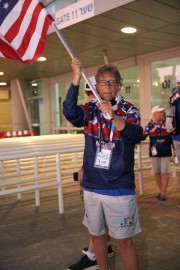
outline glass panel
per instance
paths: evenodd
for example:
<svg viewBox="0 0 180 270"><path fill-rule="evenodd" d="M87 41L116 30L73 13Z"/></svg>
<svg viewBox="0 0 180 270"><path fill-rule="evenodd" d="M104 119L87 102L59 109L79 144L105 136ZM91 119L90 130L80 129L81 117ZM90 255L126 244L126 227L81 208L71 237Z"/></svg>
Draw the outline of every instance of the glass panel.
<svg viewBox="0 0 180 270"><path fill-rule="evenodd" d="M55 128L60 128L64 127L64 128L68 127L72 127L72 126L66 119L63 114L63 101L65 100L66 94L66 87L65 82L61 82L63 83L58 83L54 84L54 116ZM78 102L78 104L83 104L85 99L84 88L84 86L85 84L83 79L80 84ZM59 133L59 131L56 131L56 133ZM69 86L71 83L72 82L69 82Z"/></svg>
<svg viewBox="0 0 180 270"><path fill-rule="evenodd" d="M40 127L35 125L32 125L32 129L34 130L36 135L42 135L40 131Z"/></svg>
<svg viewBox="0 0 180 270"><path fill-rule="evenodd" d="M169 97L172 92L176 87L176 78L180 73L180 57L176 57L176 58L169 59L161 61L158 61L151 63L151 84L152 82L151 89L151 99L152 107L158 105L160 105L166 108L168 108L169 107L168 102Z"/></svg>
<svg viewBox="0 0 180 270"><path fill-rule="evenodd" d="M54 118L55 126L56 128L61 127L65 127L67 126L67 122L63 114L63 101L65 100L66 92L65 82L61 82L63 83L58 83L54 84Z"/></svg>
<svg viewBox="0 0 180 270"><path fill-rule="evenodd" d="M43 135L44 133L44 129L42 125L39 124L42 123L43 123L43 119L42 119L44 114L43 111L43 99L30 99L32 100L28 100L28 109L31 121L31 123L33 130L35 130L37 135Z"/></svg>
<svg viewBox="0 0 180 270"><path fill-rule="evenodd" d="M45 118L44 120L45 115L44 110L43 99L39 99L38 102L39 100L38 104L39 102L39 119L40 129L40 133L41 135L45 135L44 127L43 123L45 123Z"/></svg>
<svg viewBox="0 0 180 270"><path fill-rule="evenodd" d="M55 134L72 133L82 133L82 130L78 128L74 127L68 122L63 114L63 101L65 100L66 94L66 83L64 82L60 82L62 83L55 83L54 86L54 93L53 97L54 101L53 100L54 107L53 105L54 111L54 126L55 126L54 130ZM85 92L84 94L85 82L83 78L80 83L79 91L78 104L83 104L85 101ZM68 85L70 86L71 82L70 80ZM64 127L64 131L63 129Z"/></svg>
<svg viewBox="0 0 180 270"><path fill-rule="evenodd" d="M26 92L25 94L26 98L36 97L38 96L42 96L42 81L38 81L31 83L27 85Z"/></svg>
<svg viewBox="0 0 180 270"><path fill-rule="evenodd" d="M39 124L39 119L40 121L39 116L39 99L33 99L35 100L31 100L29 101L30 109L30 116L32 124Z"/></svg>
<svg viewBox="0 0 180 270"><path fill-rule="evenodd" d="M123 79L123 85L121 88L120 93L126 101L127 100L134 104L139 108L140 104L139 99L140 88L139 87L140 83L139 78L139 68L136 66L128 68L120 69L120 73Z"/></svg>
<svg viewBox="0 0 180 270"><path fill-rule="evenodd" d="M41 81L36 81L32 83L28 84L25 92L25 96L27 101L27 105L29 117L30 118L33 129L34 130L35 130L37 135L43 135L44 133L44 129L43 125L44 121L44 115L43 100L42 96L43 92L42 87L42 81L40 80Z"/></svg>

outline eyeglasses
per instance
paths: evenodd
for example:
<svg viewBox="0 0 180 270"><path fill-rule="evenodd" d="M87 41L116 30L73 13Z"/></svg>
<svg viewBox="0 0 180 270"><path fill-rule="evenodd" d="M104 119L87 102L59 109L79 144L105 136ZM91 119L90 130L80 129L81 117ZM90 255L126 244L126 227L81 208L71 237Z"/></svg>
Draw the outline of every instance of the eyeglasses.
<svg viewBox="0 0 180 270"><path fill-rule="evenodd" d="M98 85L102 86L106 86L107 84L107 83L111 86L115 86L120 82L118 82L115 80L101 80L97 82L98 84Z"/></svg>

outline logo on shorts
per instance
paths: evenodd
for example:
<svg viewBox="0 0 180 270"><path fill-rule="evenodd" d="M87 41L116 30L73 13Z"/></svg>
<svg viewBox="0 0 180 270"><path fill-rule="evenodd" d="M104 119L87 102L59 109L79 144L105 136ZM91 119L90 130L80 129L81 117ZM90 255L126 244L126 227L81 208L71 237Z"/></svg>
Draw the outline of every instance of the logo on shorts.
<svg viewBox="0 0 180 270"><path fill-rule="evenodd" d="M120 218L120 226L123 228L128 227L134 225L134 217L132 216L127 216L129 217L124 217Z"/></svg>

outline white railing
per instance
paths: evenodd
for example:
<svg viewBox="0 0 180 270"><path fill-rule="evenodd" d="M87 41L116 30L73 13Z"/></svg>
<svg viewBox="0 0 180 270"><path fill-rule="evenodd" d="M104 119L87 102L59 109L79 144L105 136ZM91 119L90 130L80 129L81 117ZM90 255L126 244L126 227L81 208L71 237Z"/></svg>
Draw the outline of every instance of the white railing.
<svg viewBox="0 0 180 270"><path fill-rule="evenodd" d="M58 197L59 212L61 215L64 211L63 198L62 185L66 184L73 183L73 172L78 170L82 166L84 145L84 135L82 134L76 135L69 134L61 135L52 135L17 138L1 139L0 142L0 196L13 194L17 194L18 201L22 198L22 193L25 192L35 190L35 202L36 206L40 206L40 190L44 188L57 187ZM143 170L150 169L149 164L145 166L144 165L141 152L142 145L148 144L145 142L142 144L137 144L135 172L138 172L139 178L139 190L141 196L143 193Z"/></svg>
<svg viewBox="0 0 180 270"><path fill-rule="evenodd" d="M64 211L62 185L74 182L72 177L73 171L77 170L81 167L84 147L84 135L73 135L68 134L64 135L58 135L40 136L21 138L0 139L0 144L0 196L14 194L12 193L17 193L17 198L22 199L22 193L31 190L35 190L35 198L36 206L40 206L40 189L52 187L57 187L58 195L59 212L61 215Z"/></svg>

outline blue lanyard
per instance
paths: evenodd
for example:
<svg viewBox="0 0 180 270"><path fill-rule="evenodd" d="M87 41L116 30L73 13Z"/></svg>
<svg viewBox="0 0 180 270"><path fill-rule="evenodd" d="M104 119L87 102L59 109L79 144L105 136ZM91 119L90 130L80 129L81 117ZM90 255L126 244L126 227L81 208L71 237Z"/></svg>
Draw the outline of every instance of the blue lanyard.
<svg viewBox="0 0 180 270"><path fill-rule="evenodd" d="M114 127L115 129L114 123L111 123L111 128L110 133L109 140L111 143L113 139Z"/></svg>
<svg viewBox="0 0 180 270"><path fill-rule="evenodd" d="M98 135L100 143L101 143L102 137L102 128L100 115L98 115L97 119L98 117ZM113 139L114 129L115 128L114 123L111 122L110 130L108 142L112 142Z"/></svg>

